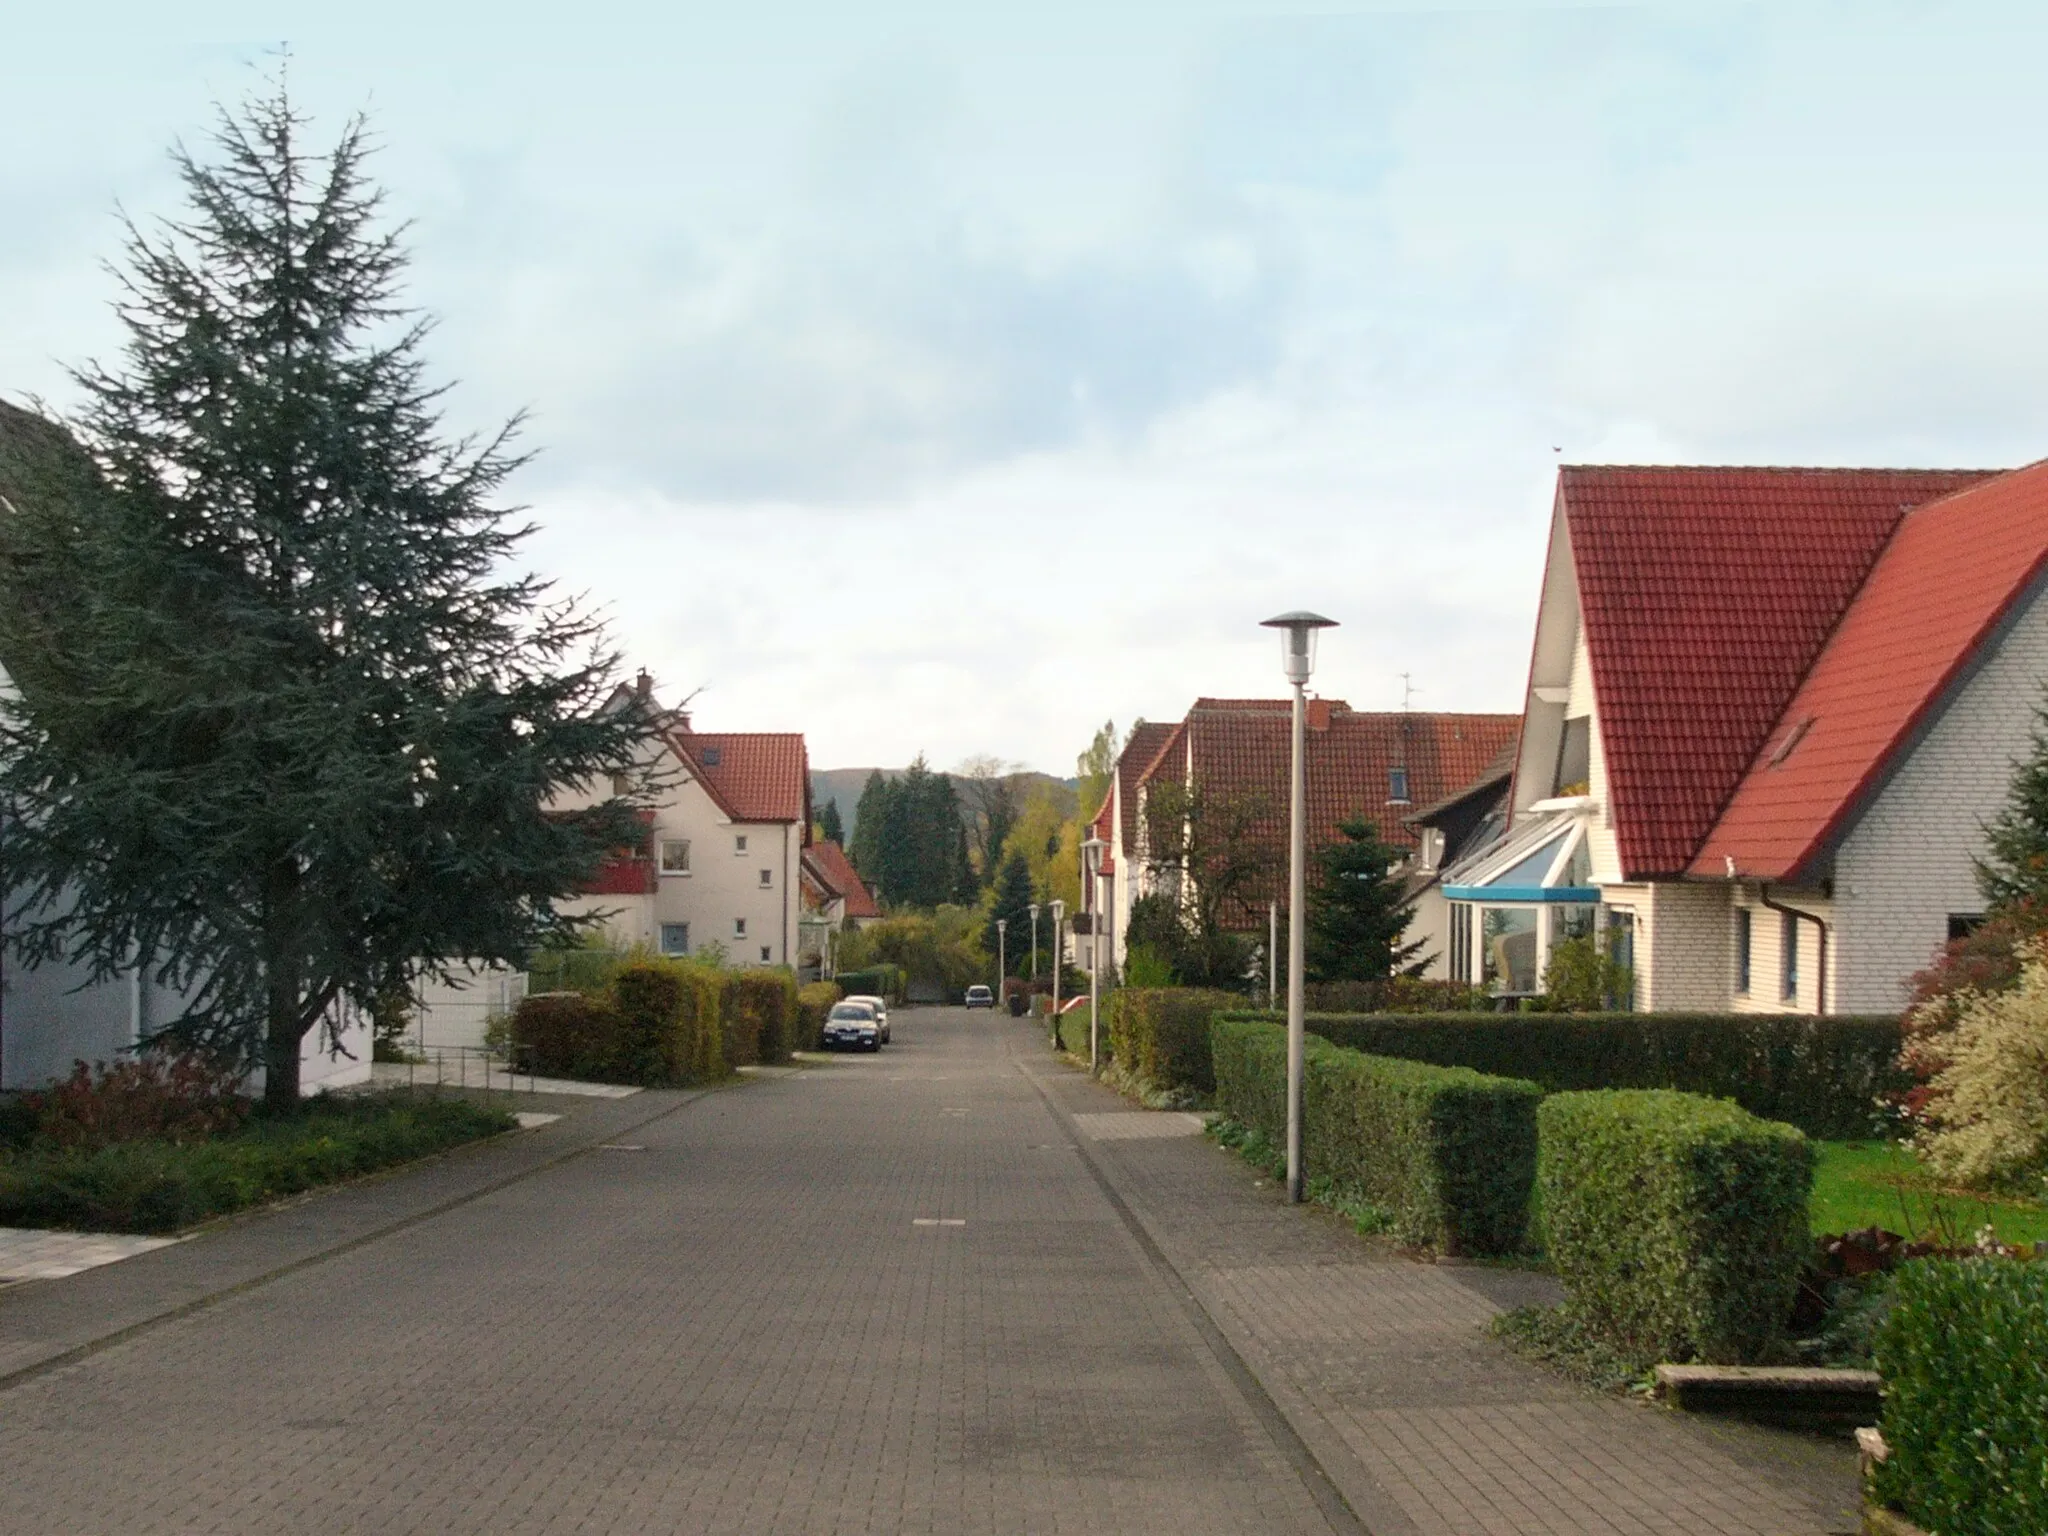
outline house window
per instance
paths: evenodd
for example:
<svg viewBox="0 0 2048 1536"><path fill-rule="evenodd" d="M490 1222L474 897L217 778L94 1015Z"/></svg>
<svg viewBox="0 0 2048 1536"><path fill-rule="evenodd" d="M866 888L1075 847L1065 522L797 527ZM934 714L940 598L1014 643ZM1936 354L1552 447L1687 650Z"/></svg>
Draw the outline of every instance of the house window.
<svg viewBox="0 0 2048 1536"><path fill-rule="evenodd" d="M680 839L663 839L660 844L660 872L665 875L686 875L690 873L690 842Z"/></svg>
<svg viewBox="0 0 2048 1536"><path fill-rule="evenodd" d="M745 917L739 917L735 919L734 931L735 937L745 937L747 932L747 925Z"/></svg>
<svg viewBox="0 0 2048 1536"><path fill-rule="evenodd" d="M1781 915L1781 999L1788 1002L1796 1002L1798 995L1799 919L1788 913Z"/></svg>
<svg viewBox="0 0 2048 1536"><path fill-rule="evenodd" d="M1735 974L1734 991L1739 996L1748 996L1751 988L1752 931L1751 912L1746 908L1739 908L1734 912L1735 930Z"/></svg>
<svg viewBox="0 0 2048 1536"><path fill-rule="evenodd" d="M1630 972L1630 993L1619 1001L1623 1010L1632 1010L1635 1006L1634 971L1635 914L1625 909L1613 908L1607 912L1607 954L1612 961Z"/></svg>
<svg viewBox="0 0 2048 1536"><path fill-rule="evenodd" d="M1449 971L1451 980L1469 985L1472 981L1471 968L1471 938L1472 908L1469 904L1457 903L1451 909Z"/></svg>
<svg viewBox="0 0 2048 1536"><path fill-rule="evenodd" d="M765 964L771 962L771 946L767 945L761 945L759 950L761 962Z"/></svg>
<svg viewBox="0 0 2048 1536"><path fill-rule="evenodd" d="M1487 907L1482 909L1482 979L1496 993L1511 995L1533 995L1537 990L1538 914L1534 907Z"/></svg>
<svg viewBox="0 0 2048 1536"><path fill-rule="evenodd" d="M759 871L761 887L771 887L773 882L773 872L771 868L764 868Z"/></svg>
<svg viewBox="0 0 2048 1536"><path fill-rule="evenodd" d="M1408 772L1404 766L1396 766L1389 769L1389 802L1407 803L1409 799Z"/></svg>
<svg viewBox="0 0 2048 1536"><path fill-rule="evenodd" d="M1981 927L1985 919L1983 913L1950 913L1947 918L1947 935L1949 942L1955 942L1969 937Z"/></svg>
<svg viewBox="0 0 2048 1536"><path fill-rule="evenodd" d="M737 834L735 838L735 855L743 855L747 852L748 838L746 834Z"/></svg>
<svg viewBox="0 0 2048 1536"><path fill-rule="evenodd" d="M686 955L689 951L689 927L687 923L663 923L660 930L661 952L666 955Z"/></svg>
<svg viewBox="0 0 2048 1536"><path fill-rule="evenodd" d="M624 798L628 793L629 787L627 775L620 773L613 773L610 777L610 786L612 797Z"/></svg>

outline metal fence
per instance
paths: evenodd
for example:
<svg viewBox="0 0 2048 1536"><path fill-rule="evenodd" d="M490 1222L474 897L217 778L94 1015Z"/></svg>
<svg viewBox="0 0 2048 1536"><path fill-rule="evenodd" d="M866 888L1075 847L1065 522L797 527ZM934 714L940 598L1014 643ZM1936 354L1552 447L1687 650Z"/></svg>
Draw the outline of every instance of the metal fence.
<svg viewBox="0 0 2048 1536"><path fill-rule="evenodd" d="M537 1075L530 1068L520 1071L515 1060L488 1048L461 1046L416 1046L408 1042L407 1087L453 1087L512 1092L517 1091L519 1076L527 1079L526 1092L536 1092Z"/></svg>

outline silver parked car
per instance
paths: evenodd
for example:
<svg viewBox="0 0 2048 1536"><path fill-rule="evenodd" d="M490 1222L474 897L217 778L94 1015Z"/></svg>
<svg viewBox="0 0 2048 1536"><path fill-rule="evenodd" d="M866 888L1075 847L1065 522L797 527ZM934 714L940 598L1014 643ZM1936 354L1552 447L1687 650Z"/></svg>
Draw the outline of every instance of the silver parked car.
<svg viewBox="0 0 2048 1536"><path fill-rule="evenodd" d="M890 1023L886 1001L878 996L862 994L847 997L844 1001L869 1005L874 1011L879 1026L881 1043L886 1044L890 1039Z"/></svg>
<svg viewBox="0 0 2048 1536"><path fill-rule="evenodd" d="M846 1046L878 1052L883 1038L881 1026L872 1007L863 1001L849 999L833 1005L824 1023L822 1034L825 1047Z"/></svg>

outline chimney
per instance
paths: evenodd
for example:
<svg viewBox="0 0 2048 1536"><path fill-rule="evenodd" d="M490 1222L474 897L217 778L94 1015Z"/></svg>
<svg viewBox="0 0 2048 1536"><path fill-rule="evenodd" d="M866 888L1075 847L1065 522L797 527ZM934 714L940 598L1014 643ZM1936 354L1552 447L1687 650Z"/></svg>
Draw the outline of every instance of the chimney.
<svg viewBox="0 0 2048 1536"><path fill-rule="evenodd" d="M635 683L635 691L643 698L651 697L652 693L653 678L649 672L643 668L638 673Z"/></svg>
<svg viewBox="0 0 2048 1536"><path fill-rule="evenodd" d="M1306 701L1305 714L1305 725L1308 730L1320 732L1329 730L1331 720L1331 707L1329 699L1313 698Z"/></svg>

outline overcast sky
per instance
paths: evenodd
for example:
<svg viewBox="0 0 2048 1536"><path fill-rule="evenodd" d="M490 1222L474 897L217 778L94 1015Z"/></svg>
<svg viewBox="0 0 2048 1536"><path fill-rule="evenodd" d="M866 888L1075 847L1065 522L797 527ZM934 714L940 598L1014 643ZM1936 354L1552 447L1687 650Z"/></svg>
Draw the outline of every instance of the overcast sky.
<svg viewBox="0 0 2048 1536"><path fill-rule="evenodd" d="M1177 717L1196 694L1279 695L1278 648L1256 621L1304 605L1334 616L1315 685L1362 708L1397 707L1409 672L1417 708L1518 708L1557 461L2013 464L2048 455L2048 19L2037 6L1452 7L1233 3L674 5L79 3L0 22L0 391L72 404L62 364L110 354L115 204L142 216L174 207L165 149L257 83L267 47L290 40L295 91L327 138L363 107L386 145L375 169L413 228L414 298L441 321L431 348L464 429L527 407L540 457L515 488L540 521L533 565L609 608L624 650L715 729L802 729L817 767L996 754L1063 774L1100 721Z"/></svg>

